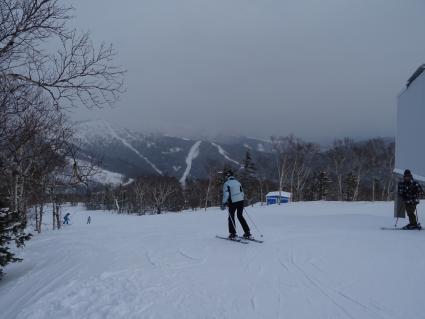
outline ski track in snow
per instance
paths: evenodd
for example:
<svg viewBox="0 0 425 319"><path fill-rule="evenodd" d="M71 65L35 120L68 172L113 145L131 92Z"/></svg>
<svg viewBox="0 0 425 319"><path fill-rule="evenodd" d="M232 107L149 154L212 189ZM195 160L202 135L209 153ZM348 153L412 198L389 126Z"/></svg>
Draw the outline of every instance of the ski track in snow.
<svg viewBox="0 0 425 319"><path fill-rule="evenodd" d="M249 208L250 214L266 236L263 244L252 243L241 245L216 239L214 235L226 232L226 215L214 208L207 211L153 216L131 216L92 211L88 212L81 207L64 207L63 213L70 212L74 224L59 231L47 231L34 237L23 251L24 262L7 266L5 279L0 282L0 319L43 319L50 318L73 319L137 319L141 318L164 319L175 318L266 319L271 318L296 319L338 318L345 319L424 319L422 311L418 306L423 298L425 255L417 252L425 251L425 232L383 232L378 227L392 223L391 203L293 203L283 206ZM85 224L88 215L92 216L92 225ZM45 221L49 223L51 216L46 212ZM409 295L400 302L400 296ZM402 270L409 269L409 274Z"/></svg>
<svg viewBox="0 0 425 319"><path fill-rule="evenodd" d="M155 164L150 161L147 157L142 154L135 148L126 140L118 135L110 125L109 123L106 123L108 129L112 136L120 141L127 147L135 153L142 159L152 167L158 174L162 176L163 174L163 172L161 170L157 168Z"/></svg>
<svg viewBox="0 0 425 319"><path fill-rule="evenodd" d="M179 253L184 257L191 260L197 261L201 261L201 259L196 257L192 256L181 249L179 249Z"/></svg>
<svg viewBox="0 0 425 319"><path fill-rule="evenodd" d="M197 158L199 154L199 148L202 142L203 141L197 141L191 148L186 158L186 168L181 178L180 177L180 182L183 186L185 183L187 178L190 173L192 166L193 160Z"/></svg>
<svg viewBox="0 0 425 319"><path fill-rule="evenodd" d="M240 163L237 161L229 157L227 152L219 145L213 142L211 142L212 145L217 148L218 152L227 160L234 163L235 164L239 166L240 166Z"/></svg>

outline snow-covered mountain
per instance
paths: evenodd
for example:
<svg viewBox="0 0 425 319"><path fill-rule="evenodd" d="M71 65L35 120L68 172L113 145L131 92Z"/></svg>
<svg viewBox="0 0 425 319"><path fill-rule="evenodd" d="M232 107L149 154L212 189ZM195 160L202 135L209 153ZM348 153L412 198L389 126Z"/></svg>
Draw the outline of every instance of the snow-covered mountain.
<svg viewBox="0 0 425 319"><path fill-rule="evenodd" d="M236 169L240 167L247 150L249 150L254 160L266 160L272 157L270 142L247 137L228 137L224 136L208 139L191 139L166 135L154 134L149 135L123 128L118 128L103 120L98 120L77 123L75 131L76 135L76 143L82 150L83 157L93 157L101 161L101 168L131 178L144 175L165 175L177 177L183 184L188 177L197 178L204 178L207 173L207 167L213 163L219 166L227 164Z"/></svg>

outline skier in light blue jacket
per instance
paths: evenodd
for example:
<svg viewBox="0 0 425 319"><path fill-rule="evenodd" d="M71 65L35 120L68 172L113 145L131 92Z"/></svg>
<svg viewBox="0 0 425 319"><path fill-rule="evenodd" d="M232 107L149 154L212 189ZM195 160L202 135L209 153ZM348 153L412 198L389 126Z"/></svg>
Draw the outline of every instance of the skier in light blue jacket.
<svg viewBox="0 0 425 319"><path fill-rule="evenodd" d="M225 173L226 180L223 187L223 191L222 210L225 210L226 205L228 205L229 216L228 218L229 238L232 239L236 238L235 212L237 212L237 216L240 223L244 231L243 237L247 238L251 238L250 229L243 215L244 205L244 194L242 186L240 182L235 179L233 172L230 170Z"/></svg>

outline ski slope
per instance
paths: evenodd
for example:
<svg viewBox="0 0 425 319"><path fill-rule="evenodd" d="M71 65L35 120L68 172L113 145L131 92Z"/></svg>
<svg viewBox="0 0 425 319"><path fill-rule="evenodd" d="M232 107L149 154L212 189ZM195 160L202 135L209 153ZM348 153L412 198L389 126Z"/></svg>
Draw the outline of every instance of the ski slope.
<svg viewBox="0 0 425 319"><path fill-rule="evenodd" d="M186 168L182 176L179 181L184 187L187 178L190 174L190 170L191 172L193 162L199 155L199 149L202 142L203 141L197 141L192 145L186 158Z"/></svg>
<svg viewBox="0 0 425 319"><path fill-rule="evenodd" d="M227 160L235 164L240 166L240 163L233 159L229 157L228 153L219 145L215 143L211 142L211 146L212 145L217 148L218 152Z"/></svg>
<svg viewBox="0 0 425 319"><path fill-rule="evenodd" d="M47 231L31 240L23 252L24 262L9 266L4 280L0 282L0 319L35 319L58 318L64 319L173 318L267 319L271 318L300 319L336 318L383 319L397 318L406 319L425 318L422 306L425 283L425 231L381 231L380 226L392 226L392 203L357 203L314 202L310 203L294 203L278 207L263 207L247 208L250 215L264 234L265 244L250 243L246 245L214 238L216 234L226 235L226 213L216 210L139 217L91 211L92 225L84 224L89 213L80 208L70 207L72 224L59 231Z"/></svg>
<svg viewBox="0 0 425 319"><path fill-rule="evenodd" d="M139 157L151 166L153 170L155 170L158 174L162 176L163 172L152 162L145 156L142 154L125 139L122 137L118 135L109 123L106 123L110 133L114 138L118 140L124 145L132 151Z"/></svg>

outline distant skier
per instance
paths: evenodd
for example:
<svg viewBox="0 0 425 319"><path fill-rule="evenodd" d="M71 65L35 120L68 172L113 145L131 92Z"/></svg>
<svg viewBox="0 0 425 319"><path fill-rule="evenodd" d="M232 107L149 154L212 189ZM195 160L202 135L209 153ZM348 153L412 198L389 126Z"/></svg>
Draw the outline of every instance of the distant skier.
<svg viewBox="0 0 425 319"><path fill-rule="evenodd" d="M235 225L235 212L237 212L237 216L240 223L244 231L243 237L247 238L251 238L250 229L243 215L244 205L244 194L242 186L240 182L236 180L231 169L225 173L226 180L223 187L223 198L221 208L223 211L228 204L229 218L228 216L229 239L233 239L237 237L236 232Z"/></svg>
<svg viewBox="0 0 425 319"><path fill-rule="evenodd" d="M70 213L67 213L64 217L63 224L69 224L70 220Z"/></svg>
<svg viewBox="0 0 425 319"><path fill-rule="evenodd" d="M420 203L419 197L423 192L422 188L420 184L414 180L412 174L410 170L406 169L403 177L403 181L398 183L398 193L404 203L407 214L409 218L409 224L408 224L402 228L410 230L413 229L421 229L421 226L417 219L417 217L415 213L417 205Z"/></svg>
<svg viewBox="0 0 425 319"><path fill-rule="evenodd" d="M91 216L88 216L87 220L87 224L91 224Z"/></svg>

